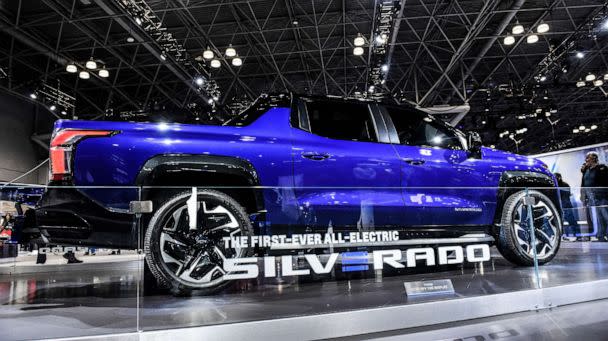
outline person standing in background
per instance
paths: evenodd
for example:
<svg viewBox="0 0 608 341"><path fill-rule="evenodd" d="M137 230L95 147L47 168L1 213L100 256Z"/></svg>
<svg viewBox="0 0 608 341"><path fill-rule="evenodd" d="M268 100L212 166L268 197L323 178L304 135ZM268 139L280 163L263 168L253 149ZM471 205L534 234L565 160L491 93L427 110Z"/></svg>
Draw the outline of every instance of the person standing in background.
<svg viewBox="0 0 608 341"><path fill-rule="evenodd" d="M581 166L582 177L581 192L585 204L588 208L589 213L595 208L597 215L597 237L599 242L608 242L608 237L606 228L608 223L608 166L599 163L599 155L595 152L590 152L586 154L585 163ZM592 214L587 214L592 217ZM592 218L589 222L592 223Z"/></svg>
<svg viewBox="0 0 608 341"><path fill-rule="evenodd" d="M563 181L562 175L559 173L555 173L558 184L560 196L563 212L563 217L566 222L568 222L568 226L565 230L564 239L567 237L576 237L580 232L580 228L576 219L574 209L571 200L571 190L570 186L567 182Z"/></svg>

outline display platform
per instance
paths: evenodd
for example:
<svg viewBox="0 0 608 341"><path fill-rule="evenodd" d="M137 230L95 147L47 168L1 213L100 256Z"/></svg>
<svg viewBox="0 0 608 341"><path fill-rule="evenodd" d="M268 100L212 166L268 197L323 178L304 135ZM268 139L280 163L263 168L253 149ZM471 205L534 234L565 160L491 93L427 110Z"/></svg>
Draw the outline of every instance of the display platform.
<svg viewBox="0 0 608 341"><path fill-rule="evenodd" d="M10 340L121 334L123 336L140 331L139 336L169 337L172 332L213 328L215 337L228 335L217 329L232 324L232 331L247 332L247 324L290 323L293 332L327 314L354 321L366 315L379 317L384 308L402 314L399 323L381 323L376 318L368 320L366 327L349 324L314 332L301 338L334 337L425 325L495 315L602 298L600 290L608 285L608 243L564 242L559 254L550 264L540 267L541 289L535 287L536 276L532 268L515 267L493 252L492 260L481 265L459 266L426 273L361 273L350 278L337 278L331 281L303 277L293 280L240 281L236 286L214 296L175 297L165 292L148 292L140 276L144 258L137 254L78 256L85 263L64 265L61 256L50 256L47 265L32 264L32 256L19 256L14 263L0 264L0 297L3 308L0 312L0 325L4 329L3 339ZM456 295L433 295L422 298L407 298L403 282L432 279L451 279ZM559 297L552 303L545 300L538 301L538 297ZM440 308L441 304L449 304L450 308ZM291 329L279 329L283 333L289 333ZM200 327L192 329L175 329L184 327Z"/></svg>

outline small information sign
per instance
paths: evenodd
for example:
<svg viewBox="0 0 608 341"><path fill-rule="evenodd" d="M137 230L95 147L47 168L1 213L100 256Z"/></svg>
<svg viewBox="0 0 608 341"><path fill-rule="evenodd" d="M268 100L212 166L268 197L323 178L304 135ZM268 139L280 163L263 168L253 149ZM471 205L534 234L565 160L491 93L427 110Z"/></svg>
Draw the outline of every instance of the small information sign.
<svg viewBox="0 0 608 341"><path fill-rule="evenodd" d="M447 279L442 279L440 280L418 281L408 282L404 282L405 291L407 296L421 296L426 295L449 294L454 294L455 292L451 280Z"/></svg>

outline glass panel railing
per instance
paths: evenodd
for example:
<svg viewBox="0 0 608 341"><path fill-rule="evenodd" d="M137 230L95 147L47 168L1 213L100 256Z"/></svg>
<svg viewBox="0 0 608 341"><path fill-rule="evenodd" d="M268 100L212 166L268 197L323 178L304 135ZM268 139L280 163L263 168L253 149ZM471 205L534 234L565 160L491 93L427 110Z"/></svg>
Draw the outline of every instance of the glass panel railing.
<svg viewBox="0 0 608 341"><path fill-rule="evenodd" d="M409 188L219 187L143 187L143 200L153 200L153 213L143 217L146 276L140 314L142 331L261 320L453 299L534 289L539 287L533 254L518 243L516 230L526 218L526 188ZM502 224L507 232L501 234ZM501 213L505 206L509 213Z"/></svg>
<svg viewBox="0 0 608 341"><path fill-rule="evenodd" d="M38 187L35 192L30 188L7 186L0 189L4 207L19 206L12 219L12 241L19 250L18 255L12 258L10 264L0 264L0 325L4 326L2 340L76 337L132 332L136 332L140 282L142 275L141 268L143 257L138 250L139 230L139 220L130 211L130 204L138 199L139 188L101 187ZM101 204L103 198L111 198L112 202L108 205ZM127 200L135 192L135 198Z"/></svg>

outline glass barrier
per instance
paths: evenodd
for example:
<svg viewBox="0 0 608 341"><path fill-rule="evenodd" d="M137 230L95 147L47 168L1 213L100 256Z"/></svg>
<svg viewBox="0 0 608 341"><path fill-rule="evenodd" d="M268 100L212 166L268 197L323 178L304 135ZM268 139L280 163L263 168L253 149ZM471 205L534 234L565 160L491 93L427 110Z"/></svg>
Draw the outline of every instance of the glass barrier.
<svg viewBox="0 0 608 341"><path fill-rule="evenodd" d="M512 214L524 208L525 188L504 190L496 188L307 188L281 187L272 188L214 187L144 187L141 194L154 202L151 217L145 218L146 233L143 242L148 276L145 281L145 294L142 301L140 327L143 331L261 320L472 297L540 288L531 253L518 254L515 234L509 234L500 251L495 246L500 223L514 225ZM514 194L519 195L509 202L509 216L503 219L495 213L504 200ZM519 215L517 219L526 219L527 215ZM559 218L556 208L552 213Z"/></svg>
<svg viewBox="0 0 608 341"><path fill-rule="evenodd" d="M605 279L604 261L608 255L608 243L602 243L606 230L608 206L599 189L563 189L536 187L509 188L381 187L350 188L312 187L32 187L6 186L1 189L3 228L10 225L10 236L4 238L0 263L0 326L6 326L5 339L51 338L134 332L271 319L492 295ZM41 328L27 328L37 323Z"/></svg>
<svg viewBox="0 0 608 341"><path fill-rule="evenodd" d="M606 232L608 224L608 188L596 188L564 187L559 189L563 215L563 235L558 256L546 266L541 267L539 272L542 279L542 284L547 287L599 280L608 278L608 269L605 264L608 264L608 241Z"/></svg>
<svg viewBox="0 0 608 341"><path fill-rule="evenodd" d="M139 251L139 219L128 213L130 202L139 199L139 188L94 188L15 186L0 186L2 226L4 239L1 244L0 274L0 324L4 340L77 337L132 332L138 331L138 307L141 285L143 256ZM112 198L108 209L100 208L97 198ZM134 194L135 198L121 202L118 198L122 195L126 198ZM123 210L114 207L127 207Z"/></svg>

